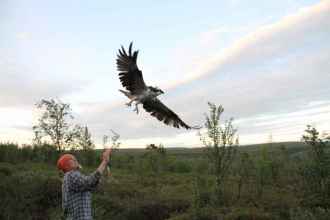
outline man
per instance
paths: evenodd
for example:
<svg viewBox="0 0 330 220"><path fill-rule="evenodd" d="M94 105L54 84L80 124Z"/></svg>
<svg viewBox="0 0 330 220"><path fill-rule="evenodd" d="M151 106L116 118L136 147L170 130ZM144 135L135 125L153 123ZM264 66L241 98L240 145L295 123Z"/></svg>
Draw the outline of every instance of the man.
<svg viewBox="0 0 330 220"><path fill-rule="evenodd" d="M64 177L62 185L62 206L65 216L67 220L92 220L91 199L91 191L96 188L99 182L100 178L102 174L106 168L111 154L111 149L108 149L103 152L102 157L102 161L98 168L94 172L89 175L84 175L79 171L80 165L77 160L73 155L69 154L65 154L60 157L57 163L57 167L64 172Z"/></svg>

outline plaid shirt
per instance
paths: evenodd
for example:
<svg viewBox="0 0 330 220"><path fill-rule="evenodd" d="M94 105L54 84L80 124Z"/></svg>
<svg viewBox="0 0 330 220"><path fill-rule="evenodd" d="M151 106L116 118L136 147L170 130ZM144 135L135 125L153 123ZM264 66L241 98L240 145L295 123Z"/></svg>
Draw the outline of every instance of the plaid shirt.
<svg viewBox="0 0 330 220"><path fill-rule="evenodd" d="M90 175L86 176L82 174L77 170L73 170L65 173L62 186L62 206L65 215L67 219L78 220L92 220L91 197L91 191L96 188L97 185L101 176L101 173L97 171L94 172Z"/></svg>

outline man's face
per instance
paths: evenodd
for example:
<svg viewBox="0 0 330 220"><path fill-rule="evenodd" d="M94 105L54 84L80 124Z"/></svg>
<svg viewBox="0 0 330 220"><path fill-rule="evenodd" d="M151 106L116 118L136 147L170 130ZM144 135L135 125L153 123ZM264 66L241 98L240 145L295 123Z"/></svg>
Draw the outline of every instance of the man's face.
<svg viewBox="0 0 330 220"><path fill-rule="evenodd" d="M70 159L70 165L71 169L80 169L81 167L81 166L75 157L72 157L71 161Z"/></svg>

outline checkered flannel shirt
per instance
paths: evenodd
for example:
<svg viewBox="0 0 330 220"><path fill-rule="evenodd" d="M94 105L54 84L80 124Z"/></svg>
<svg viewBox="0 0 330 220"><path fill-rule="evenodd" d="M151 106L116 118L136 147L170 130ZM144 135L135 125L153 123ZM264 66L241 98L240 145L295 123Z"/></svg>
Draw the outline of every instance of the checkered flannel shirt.
<svg viewBox="0 0 330 220"><path fill-rule="evenodd" d="M66 219L79 220L92 220L91 195L91 191L96 188L97 185L101 176L100 172L96 171L91 174L87 176L82 174L77 170L73 170L65 173L62 186L62 206Z"/></svg>

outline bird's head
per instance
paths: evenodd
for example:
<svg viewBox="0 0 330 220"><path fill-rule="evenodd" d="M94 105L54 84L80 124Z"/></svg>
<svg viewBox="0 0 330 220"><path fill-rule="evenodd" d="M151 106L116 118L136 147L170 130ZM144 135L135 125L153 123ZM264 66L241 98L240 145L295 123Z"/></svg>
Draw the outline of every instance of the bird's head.
<svg viewBox="0 0 330 220"><path fill-rule="evenodd" d="M164 94L164 92L160 89L157 87L152 87L150 86L149 88L151 92L152 92L157 96L162 95L160 94Z"/></svg>

